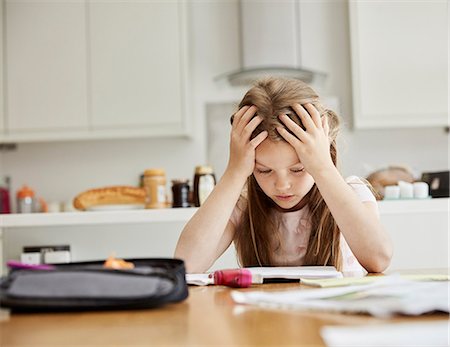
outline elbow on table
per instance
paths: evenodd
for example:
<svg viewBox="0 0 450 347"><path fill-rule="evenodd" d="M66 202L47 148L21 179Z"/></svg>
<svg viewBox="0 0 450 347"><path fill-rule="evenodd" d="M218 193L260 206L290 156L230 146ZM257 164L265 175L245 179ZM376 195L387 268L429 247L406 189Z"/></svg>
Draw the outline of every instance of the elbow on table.
<svg viewBox="0 0 450 347"><path fill-rule="evenodd" d="M191 257L187 255L180 251L176 250L174 256L174 258L176 258L184 261L186 273L201 273L206 272L209 268L210 266L203 264L199 263L198 261L198 257L192 256Z"/></svg>
<svg viewBox="0 0 450 347"><path fill-rule="evenodd" d="M380 273L386 270L390 264L392 257L393 253L391 249L387 250L384 250L372 258L371 257L370 263L365 266L365 268L369 273Z"/></svg>

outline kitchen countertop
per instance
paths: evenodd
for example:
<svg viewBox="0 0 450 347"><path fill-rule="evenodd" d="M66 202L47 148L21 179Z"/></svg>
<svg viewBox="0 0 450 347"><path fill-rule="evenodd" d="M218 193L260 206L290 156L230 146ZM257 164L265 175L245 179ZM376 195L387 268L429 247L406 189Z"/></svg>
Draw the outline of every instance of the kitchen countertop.
<svg viewBox="0 0 450 347"><path fill-rule="evenodd" d="M132 223L161 222L184 222L190 219L197 210L197 208L178 208L154 209L103 211L88 211L52 213L8 214L0 215L0 228L23 227L33 226L74 225L109 224Z"/></svg>
<svg viewBox="0 0 450 347"><path fill-rule="evenodd" d="M102 211L48 213L12 214L6 214L0 215L0 228L29 227L35 226L74 225L83 225L106 224L161 222L187 222L199 208L189 208L144 209L138 210ZM378 204L381 215L419 213L440 213L449 211L450 202L450 198L437 198L439 199L409 200L401 200L379 201Z"/></svg>

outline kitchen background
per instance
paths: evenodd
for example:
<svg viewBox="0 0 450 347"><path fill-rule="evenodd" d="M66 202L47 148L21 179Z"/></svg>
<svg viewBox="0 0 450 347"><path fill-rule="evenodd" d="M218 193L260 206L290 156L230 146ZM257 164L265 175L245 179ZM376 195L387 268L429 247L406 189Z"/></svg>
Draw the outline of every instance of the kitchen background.
<svg viewBox="0 0 450 347"><path fill-rule="evenodd" d="M3 49L1 74L3 82L0 98L3 126L0 142L18 144L12 148L3 144L0 153L0 175L10 177L12 197L22 184L28 184L48 202L69 202L79 193L91 188L113 185L138 185L140 176L146 168L161 167L166 169L168 179L183 178L192 179L196 165L212 163L219 177L227 160L228 118L247 88L231 86L222 75L242 67L242 39L239 1L189 1L183 2L131 1L127 2L107 1L53 1L3 1L1 35ZM449 170L449 156L448 109L440 120L427 122L427 104L431 113L436 113L436 105L448 96L448 68L438 71L439 81L445 81L444 89L433 90L437 85L424 85L421 78L428 73L434 77L436 66L442 67L442 58L448 64L447 46L443 57L423 55L428 72L403 71L411 62L407 60L394 62L403 73L393 76L386 87L403 85L405 89L397 88L395 100L403 103L410 92L423 98L413 98L410 103L421 102L418 113L409 120L401 114L401 108L409 110L408 105L394 105L392 101L376 100L383 112L391 108L401 116L397 121L354 127L360 114L355 114L353 97L361 95L352 92L352 57L364 58L376 52L352 52L349 7L356 2L331 1L299 1L297 58L304 68L325 72L328 78L315 89L337 108L344 122L340 140L341 154L341 168L344 176L354 174L366 177L370 172L392 165L407 165L419 180L422 172ZM70 20L87 17L93 21L74 23L82 28L80 38L93 34L87 49L89 59L78 53L68 57L74 46L56 48L41 37L37 43L50 46L25 45L24 32L53 12L55 16L50 22L71 33ZM131 16L151 12L153 5L169 14L152 17L155 27L165 31L151 33L150 44L138 41L143 36L121 37L120 28L130 28ZM49 123L47 128L39 125L39 116L43 109L58 111L64 102L85 114L86 122ZM115 121L113 128L104 130L102 120L92 120L92 110L105 114L118 111L106 104L115 105L122 98L122 121ZM132 100L146 100L149 112L146 117L157 119L153 124L126 124L135 109ZM143 58L156 65L141 73L149 78L134 87L147 87L148 91L132 88L127 78L140 70L134 64ZM12 119L14 112L26 114L47 87L50 93L35 115L29 113L28 118ZM168 51L167 61L151 57L151 47ZM7 255L16 254L20 242L26 243L29 231L23 231L23 237ZM111 18L120 18L124 21L108 21L101 16L102 5ZM129 52L113 57L104 53L116 44L116 52ZM117 96L102 104L95 99L100 95ZM390 52L385 52L379 61L381 72ZM116 66L122 66L125 71L116 71L114 76L104 77ZM448 1L438 1L441 7L448 17ZM123 89L113 90L110 84L124 82ZM15 99L21 87L24 93L21 100ZM75 93L87 88L86 98ZM432 30L423 23L419 30ZM176 123L174 131L169 130L171 121ZM45 29L38 29L36 35L44 35ZM102 237L106 237L109 227L104 227ZM54 84L59 72L61 85ZM144 254L145 249L141 248L134 253ZM145 134L145 125L149 128L149 138ZM151 28L153 24L136 21ZM182 117L173 116L173 112L180 112ZM69 102L61 95L71 95ZM128 255L133 251L128 250L119 255ZM146 51L140 59L134 56ZM166 119L168 126L159 126ZM59 118L55 114L45 119ZM20 84L28 79L30 84ZM47 63L42 57L51 58ZM369 47L360 45L361 50Z"/></svg>

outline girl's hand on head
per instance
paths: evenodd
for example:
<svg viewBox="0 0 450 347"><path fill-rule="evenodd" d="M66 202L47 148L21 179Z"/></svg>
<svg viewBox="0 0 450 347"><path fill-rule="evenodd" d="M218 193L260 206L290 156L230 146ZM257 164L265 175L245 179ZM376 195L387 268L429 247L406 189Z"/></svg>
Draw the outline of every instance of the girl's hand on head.
<svg viewBox="0 0 450 347"><path fill-rule="evenodd" d="M255 149L268 135L267 131L263 131L254 138L250 139L253 132L262 121L261 117L255 115L257 110L256 106L244 106L233 117L230 139L230 155L227 170L240 173L246 178L252 174L255 164Z"/></svg>
<svg viewBox="0 0 450 347"><path fill-rule="evenodd" d="M280 115L279 118L286 127L280 127L276 129L282 137L295 149L300 161L308 172L314 177L315 173L334 165L331 158L330 150L329 129L327 117L321 117L319 112L312 104L308 103L304 105L294 104L292 107L302 122L306 130L303 129L286 115ZM293 134L289 133L286 128L290 130Z"/></svg>

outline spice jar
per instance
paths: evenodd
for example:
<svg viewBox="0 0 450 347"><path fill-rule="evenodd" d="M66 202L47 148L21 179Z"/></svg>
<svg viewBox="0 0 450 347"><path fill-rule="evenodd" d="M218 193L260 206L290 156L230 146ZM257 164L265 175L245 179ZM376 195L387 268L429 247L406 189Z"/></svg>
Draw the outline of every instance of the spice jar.
<svg viewBox="0 0 450 347"><path fill-rule="evenodd" d="M19 191L17 193L17 209L18 213L30 213L34 212L34 206L35 202L34 201L35 193L31 188L26 185L23 185Z"/></svg>
<svg viewBox="0 0 450 347"><path fill-rule="evenodd" d="M188 180L172 180L172 192L173 200L172 207L176 208L179 207L190 207L189 198L189 194L190 188L188 182Z"/></svg>
<svg viewBox="0 0 450 347"><path fill-rule="evenodd" d="M144 187L146 194L146 201L145 208L166 208L166 178L164 169L149 169L144 171Z"/></svg>
<svg viewBox="0 0 450 347"><path fill-rule="evenodd" d="M213 170L211 166L198 166L195 168L194 183L194 206L198 207L202 205L208 196L214 188L216 181L215 176Z"/></svg>

